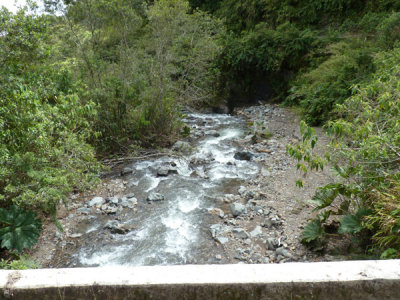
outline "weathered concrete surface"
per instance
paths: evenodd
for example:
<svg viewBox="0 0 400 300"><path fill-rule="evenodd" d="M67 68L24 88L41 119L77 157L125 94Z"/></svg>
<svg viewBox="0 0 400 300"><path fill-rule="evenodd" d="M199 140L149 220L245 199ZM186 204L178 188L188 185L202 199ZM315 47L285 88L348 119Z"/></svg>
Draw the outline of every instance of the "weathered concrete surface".
<svg viewBox="0 0 400 300"><path fill-rule="evenodd" d="M0 271L1 299L137 299L222 299L342 299L400 299L400 259L390 261L358 261L319 263L295 263L268 265L203 265L140 267L119 267L72 269L50 269L15 271Z"/></svg>

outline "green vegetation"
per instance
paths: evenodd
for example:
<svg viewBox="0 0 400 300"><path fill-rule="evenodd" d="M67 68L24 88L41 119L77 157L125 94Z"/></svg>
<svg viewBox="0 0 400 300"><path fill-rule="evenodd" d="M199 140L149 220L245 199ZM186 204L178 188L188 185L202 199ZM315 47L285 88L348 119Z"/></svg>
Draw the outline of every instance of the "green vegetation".
<svg viewBox="0 0 400 300"><path fill-rule="evenodd" d="M189 3L184 0L158 1L154 2L122 0L105 1L81 0L77 1L65 1L65 11L61 16L29 13L29 9L36 9L34 4L13 14L4 8L0 10L0 210L0 236L2 247L19 252L34 245L39 235L40 227L30 209L54 216L58 205L64 201L69 193L90 188L97 182L99 173L103 167L98 161L99 157L128 152L139 146L154 146L171 144L181 134L181 110L183 106L202 106L215 100L218 71L215 67L215 59L222 49L218 40L225 29L221 22L201 11L190 12ZM45 1L49 11L61 1Z"/></svg>
<svg viewBox="0 0 400 300"><path fill-rule="evenodd" d="M399 122L400 3L396 0L213 0L97 0L53 1L45 0L49 13L63 2L61 15L28 13L28 7L13 14L3 8L0 13L0 194L2 246L19 251L32 245L37 236L38 225L27 209L54 215L58 204L71 192L87 189L95 184L102 167L98 157L124 154L140 147L167 146L190 131L181 124L181 109L186 106L199 107L218 104L227 99L230 107L263 99L300 107L305 121L302 125L303 142L289 147L287 151L299 161L298 168L305 171L331 166L338 179L319 190L311 201L320 214L305 229L303 240L320 248L327 236L324 227L334 218L341 216L340 233L351 234L371 246L368 250L385 258L400 256L399 144ZM310 125L325 125L331 138L330 148L323 158L313 154L317 139ZM33 225L30 239L10 233L21 225ZM13 222L7 215L15 211ZM296 183L301 187L305 183L301 180ZM270 137L267 129L263 136Z"/></svg>
<svg viewBox="0 0 400 300"><path fill-rule="evenodd" d="M303 123L303 142L296 146L288 146L288 153L299 161L298 167L306 172L310 169L316 169L329 165L337 177L337 181L320 188L310 202L320 214L308 224L303 234L303 241L319 247L326 236L322 226L327 223L330 215L341 216L341 224L337 233L353 235L357 237L356 242L369 245L368 253L372 255L380 254L382 258L400 257L400 196L399 192L400 174L399 170L400 162L400 97L399 93L400 73L400 49L395 49L387 52L381 52L375 59L377 71L371 80L356 87L353 96L346 99L342 105L336 106L337 119L328 123L326 127L331 140L330 145L325 157L318 157L312 151L317 140L315 134L312 129Z"/></svg>

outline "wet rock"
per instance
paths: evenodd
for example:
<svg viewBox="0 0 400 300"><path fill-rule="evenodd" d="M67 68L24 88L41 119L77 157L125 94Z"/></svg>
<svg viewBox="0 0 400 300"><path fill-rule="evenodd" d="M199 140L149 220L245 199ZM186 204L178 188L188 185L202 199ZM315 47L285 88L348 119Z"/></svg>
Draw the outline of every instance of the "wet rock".
<svg viewBox="0 0 400 300"><path fill-rule="evenodd" d="M73 238L78 238L82 237L82 234L78 233L74 233L76 234L71 234L70 237Z"/></svg>
<svg viewBox="0 0 400 300"><path fill-rule="evenodd" d="M82 208L78 208L77 211L79 213L87 215L90 214L91 210L89 208L85 207L80 207Z"/></svg>
<svg viewBox="0 0 400 300"><path fill-rule="evenodd" d="M161 177L165 177L169 175L170 174L178 174L178 173L177 169L169 167L170 166L161 166L157 171L157 175Z"/></svg>
<svg viewBox="0 0 400 300"><path fill-rule="evenodd" d="M114 220L110 220L105 224L104 229L106 229L110 230L111 233L116 234L125 234L129 232L130 230L124 226L125 225L119 223L118 221Z"/></svg>
<svg viewBox="0 0 400 300"><path fill-rule="evenodd" d="M133 173L134 170L132 168L126 167L121 171L121 174L122 176L127 175Z"/></svg>
<svg viewBox="0 0 400 300"><path fill-rule="evenodd" d="M206 135L210 135L214 137L219 137L220 135L221 134L217 131L215 130L209 130L205 132Z"/></svg>
<svg viewBox="0 0 400 300"><path fill-rule="evenodd" d="M121 206L125 208L125 207L132 208L138 203L137 199L133 197L134 198L123 199L121 202Z"/></svg>
<svg viewBox="0 0 400 300"><path fill-rule="evenodd" d="M250 236L254 238L259 236L262 235L262 230L261 226L256 226L254 230L250 232Z"/></svg>
<svg viewBox="0 0 400 300"><path fill-rule="evenodd" d="M110 197L112 198L108 198L106 202L110 203L112 205L117 206L119 203L119 198L117 197Z"/></svg>
<svg viewBox="0 0 400 300"><path fill-rule="evenodd" d="M189 154L192 150L192 148L190 144L186 142L182 141L178 141L172 146L172 150L174 151L181 152L185 154Z"/></svg>
<svg viewBox="0 0 400 300"><path fill-rule="evenodd" d="M105 204L105 205L102 206L101 209L105 214L116 214L118 210L118 208L117 207L113 207Z"/></svg>
<svg viewBox="0 0 400 300"><path fill-rule="evenodd" d="M250 161L253 157L255 155L250 152L238 151L240 152L236 152L234 156L235 159L238 160Z"/></svg>
<svg viewBox="0 0 400 300"><path fill-rule="evenodd" d="M164 195L163 195L159 193L158 193L153 192L149 194L147 198L147 201L154 202L161 201L165 200L165 199Z"/></svg>
<svg viewBox="0 0 400 300"><path fill-rule="evenodd" d="M126 195L123 196L129 199L130 198L134 198L135 194L134 193L130 193Z"/></svg>
<svg viewBox="0 0 400 300"><path fill-rule="evenodd" d="M232 232L236 238L242 239L246 239L250 237L250 236L244 229L239 227L236 227L232 229Z"/></svg>
<svg viewBox="0 0 400 300"><path fill-rule="evenodd" d="M245 214L247 213L247 209L246 206L240 203L237 202L232 204L231 203L230 208L231 212L234 217L241 216L239 215Z"/></svg>

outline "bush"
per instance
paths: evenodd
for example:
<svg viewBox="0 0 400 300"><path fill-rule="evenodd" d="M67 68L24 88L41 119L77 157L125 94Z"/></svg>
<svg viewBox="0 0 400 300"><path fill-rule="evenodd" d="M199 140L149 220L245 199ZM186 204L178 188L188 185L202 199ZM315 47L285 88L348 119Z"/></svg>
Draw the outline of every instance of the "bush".
<svg viewBox="0 0 400 300"><path fill-rule="evenodd" d="M308 30L300 30L288 23L283 24L275 30L271 29L266 23L260 23L255 29L244 33L239 39L233 35L228 35L224 41L224 49L219 60L219 67L222 71L223 83L229 94L236 99L241 97L251 98L257 83L257 79L261 78L266 83L272 85L277 94L281 93L284 88L288 78L283 78L282 76L286 70L294 70L298 69L307 63L306 53L314 46L315 37L312 31Z"/></svg>
<svg viewBox="0 0 400 300"><path fill-rule="evenodd" d="M373 49L362 43L356 43L350 44L346 42L340 42L335 44L329 45L327 50L330 57L313 70L300 76L292 88L286 102L293 104L296 100L302 108L306 122L312 125L318 125L330 119L334 118L333 110L337 104L342 104L352 93L351 89L352 85L359 83L368 78L369 74L374 71L374 67L372 59L372 53Z"/></svg>
<svg viewBox="0 0 400 300"><path fill-rule="evenodd" d="M378 40L385 49L390 49L396 46L400 46L400 12L394 12L388 17L383 19L383 21L379 24L377 33L378 37Z"/></svg>
<svg viewBox="0 0 400 300"><path fill-rule="evenodd" d="M328 213L343 216L339 233L347 233L372 238L373 250L385 257L392 257L400 254L399 232L400 228L400 200L399 195L400 169L400 96L398 89L400 82L400 48L392 51L379 54L375 61L378 69L372 80L355 88L355 93L342 104L337 106L336 111L341 118L328 123L328 129L331 139L330 148L326 156L328 160L314 157L311 150L315 144L312 131L301 130L305 135L302 143L296 147L288 146L288 152L299 161L299 166L304 170L329 163L337 177L337 182L332 183L318 190L311 202L315 207L317 211L322 211L324 216ZM320 238L321 233L313 229L315 239ZM307 235L307 241L313 240L308 230ZM316 227L315 219L308 229ZM326 217L320 225L327 221Z"/></svg>

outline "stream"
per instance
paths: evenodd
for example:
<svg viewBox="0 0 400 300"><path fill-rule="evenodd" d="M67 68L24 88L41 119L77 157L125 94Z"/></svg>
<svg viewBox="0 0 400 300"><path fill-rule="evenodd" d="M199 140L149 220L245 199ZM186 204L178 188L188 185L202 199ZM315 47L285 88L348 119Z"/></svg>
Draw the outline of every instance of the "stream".
<svg viewBox="0 0 400 300"><path fill-rule="evenodd" d="M210 235L210 226L215 218L224 217L214 215L209 212L215 208L224 208L224 212L229 212L229 207L216 200L223 195L237 193L238 188L246 181L260 173L260 165L254 160L245 160L235 159L235 154L241 150L235 140L243 138L248 130L245 119L240 117L220 114L188 114L184 122L191 130L192 141L190 145L193 151L181 156L168 156L132 163L126 166L130 171L122 177L128 183L124 195L118 195L111 199L106 199L98 205L96 213L89 215L86 222L81 223L77 231L79 238L79 246L70 256L64 267L126 265L124 266L181 264L196 263L212 263L216 254L224 250ZM109 214L103 213L99 207L108 201L108 206L114 203L115 209ZM149 195L155 194L164 198L160 201L149 201ZM130 200L132 205L123 207L120 202ZM117 228L118 233L110 229L110 224Z"/></svg>

